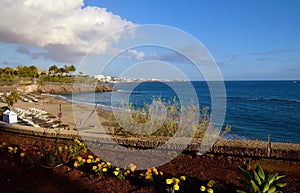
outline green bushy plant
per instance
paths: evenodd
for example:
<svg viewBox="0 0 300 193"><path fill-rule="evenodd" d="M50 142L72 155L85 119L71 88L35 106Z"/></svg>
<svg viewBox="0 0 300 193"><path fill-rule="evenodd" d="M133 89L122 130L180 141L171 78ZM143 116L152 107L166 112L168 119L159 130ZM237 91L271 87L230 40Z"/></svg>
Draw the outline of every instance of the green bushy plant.
<svg viewBox="0 0 300 193"><path fill-rule="evenodd" d="M4 97L4 103L6 103L8 107L12 107L20 98L20 93L16 91L12 91L10 94Z"/></svg>
<svg viewBox="0 0 300 193"><path fill-rule="evenodd" d="M244 186L244 190L237 190L237 193L280 193L282 188L287 185L285 184L287 183L279 183L278 180L286 176L280 176L276 173L265 173L261 167L261 166L257 164L255 169L251 172L246 171L246 170L241 167L239 167L239 169L244 178L245 179L239 178L236 179Z"/></svg>
<svg viewBox="0 0 300 193"><path fill-rule="evenodd" d="M168 137L172 137L177 131L177 136L184 136L191 137L202 138L205 132L208 128L211 123L210 122L208 111L208 107L204 107L201 111L197 105L192 104L188 106L181 106L175 97L172 101L166 101L161 98L154 98L151 105L145 103L144 107L135 109L132 103L127 103L123 101L120 108L123 109L119 112L115 112L115 119L111 121L119 126L117 132L129 135L159 136ZM197 115L200 110L201 113L198 118Z"/></svg>

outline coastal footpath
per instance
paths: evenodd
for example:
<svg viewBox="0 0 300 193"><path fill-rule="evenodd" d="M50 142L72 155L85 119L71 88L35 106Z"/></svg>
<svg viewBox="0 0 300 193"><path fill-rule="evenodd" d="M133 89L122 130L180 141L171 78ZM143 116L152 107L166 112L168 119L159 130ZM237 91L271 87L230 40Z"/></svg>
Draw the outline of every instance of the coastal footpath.
<svg viewBox="0 0 300 193"><path fill-rule="evenodd" d="M99 134L95 135L92 133L86 132L80 132L76 129L70 130L57 129L37 128L19 125L11 125L0 121L0 131L31 136L52 138L70 140L68 139L83 138L88 143L97 145L101 144L102 147L106 147L110 149L117 144L111 143L111 138L118 144L128 148L147 149L156 148L163 144L165 140L157 137L153 138L148 137L128 138L123 136L113 135L109 136L112 137L107 139L107 135L103 135ZM227 156L250 157L263 159L261 158L280 160L293 161L300 162L300 144L282 143L274 142L270 143L262 141L248 140L228 140L220 138L210 149L207 153L210 154ZM182 146L186 146L185 151L190 152L197 152L200 147L200 142L194 141L189 144L180 143L176 144L170 144L167 148L168 151L177 150L182 148Z"/></svg>

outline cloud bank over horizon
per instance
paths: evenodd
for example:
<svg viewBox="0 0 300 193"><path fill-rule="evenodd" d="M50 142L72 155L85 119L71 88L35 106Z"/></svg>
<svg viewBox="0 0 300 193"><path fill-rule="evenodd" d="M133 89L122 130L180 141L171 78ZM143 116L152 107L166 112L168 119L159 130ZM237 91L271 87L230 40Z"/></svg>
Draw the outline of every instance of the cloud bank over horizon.
<svg viewBox="0 0 300 193"><path fill-rule="evenodd" d="M0 26L0 41L13 44L18 44L19 46L15 51L19 53L29 55L33 59L41 58L60 62L76 62L83 56L88 53L93 46L101 40L104 40L96 48L92 50L92 54L106 54L112 52L112 44L116 43L125 35L134 35L129 33L124 29L136 26L133 22L122 19L120 16L108 11L104 8L90 6L84 7L84 0L61 0L54 3L53 1L33 0L18 1L2 0L0 2L1 10L0 15L1 19Z"/></svg>

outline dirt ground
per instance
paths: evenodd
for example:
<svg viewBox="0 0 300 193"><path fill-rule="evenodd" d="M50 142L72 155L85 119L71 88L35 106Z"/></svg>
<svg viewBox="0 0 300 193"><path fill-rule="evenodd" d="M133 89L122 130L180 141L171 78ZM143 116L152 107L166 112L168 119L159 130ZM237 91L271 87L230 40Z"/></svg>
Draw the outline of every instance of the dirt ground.
<svg viewBox="0 0 300 193"><path fill-rule="evenodd" d="M159 184L155 185L142 184L132 181L99 176L93 176L87 175L71 166L62 166L50 169L41 167L36 167L30 170L26 170L21 164L8 159L0 153L0 192L29 192L33 193L42 192L55 192L59 193L68 192L116 192L120 193L131 192L161 192ZM291 161L272 160L236 157L231 157L219 155L207 155L199 156L190 152L186 152L181 154L173 160L157 169L164 171L164 175L176 176L185 175L188 180L187 188L184 192L200 192L199 187L211 179L216 181L216 185L222 188L220 192L229 193L233 193L236 189L240 187L239 183L234 179L240 175L238 171L238 166L253 167L257 161L269 171L278 172L282 175L287 175L282 181L289 183L283 190L283 192L290 193L300 193L300 181L299 162ZM44 139L40 138L3 132L0 131L0 143L4 142L8 145L22 145L31 144Z"/></svg>

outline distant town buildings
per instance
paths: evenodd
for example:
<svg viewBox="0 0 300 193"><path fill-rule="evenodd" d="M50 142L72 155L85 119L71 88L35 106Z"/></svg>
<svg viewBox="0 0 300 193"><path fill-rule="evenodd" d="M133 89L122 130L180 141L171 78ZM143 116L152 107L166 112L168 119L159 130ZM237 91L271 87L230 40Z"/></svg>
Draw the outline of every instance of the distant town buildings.
<svg viewBox="0 0 300 193"><path fill-rule="evenodd" d="M101 75L95 75L94 78L102 82L111 83L128 82L181 82L184 80L178 80L172 79L174 80L162 79L158 79L154 78L150 79L144 78L130 78L120 77L116 77Z"/></svg>
<svg viewBox="0 0 300 193"><path fill-rule="evenodd" d="M99 75L95 75L94 78L100 80L102 82L111 82L112 81L112 77L111 76Z"/></svg>

